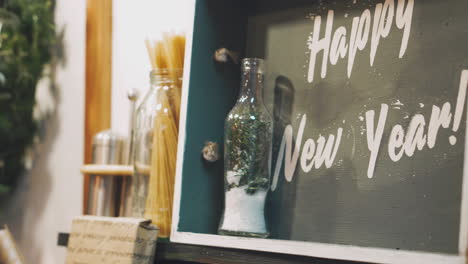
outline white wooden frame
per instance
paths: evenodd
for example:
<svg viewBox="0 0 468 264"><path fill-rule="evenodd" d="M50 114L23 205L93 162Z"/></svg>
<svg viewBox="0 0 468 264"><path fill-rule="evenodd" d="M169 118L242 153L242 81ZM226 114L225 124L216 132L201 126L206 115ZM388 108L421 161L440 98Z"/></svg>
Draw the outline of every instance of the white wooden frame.
<svg viewBox="0 0 468 264"><path fill-rule="evenodd" d="M185 61L185 67L183 77L183 89L181 101L181 113L179 129L177 162L171 235L170 240L174 242L199 245L252 250L299 255L324 258L381 263L391 263L426 264L430 263L451 264L468 264L468 242L468 182L467 178L468 158L464 157L464 165L459 242L459 255L442 254L417 251L397 250L378 248L331 244L324 243L292 241L286 240L252 238L181 232L177 230L179 222L182 181L183 155L185 151L185 144L186 134L185 127L186 121L190 70L191 72L191 52L192 48L194 20L192 20L191 31L187 33ZM192 18L195 14L195 0L191 0L191 7L193 11ZM465 135L465 154L468 147L468 139ZM466 131L468 132L468 114Z"/></svg>

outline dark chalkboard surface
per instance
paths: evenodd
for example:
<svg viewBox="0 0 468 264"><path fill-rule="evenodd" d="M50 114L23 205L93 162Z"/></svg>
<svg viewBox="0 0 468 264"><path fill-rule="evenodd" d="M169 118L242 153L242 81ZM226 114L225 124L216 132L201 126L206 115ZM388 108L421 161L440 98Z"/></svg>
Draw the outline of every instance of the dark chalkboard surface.
<svg viewBox="0 0 468 264"><path fill-rule="evenodd" d="M215 234L222 209L222 161L208 166L200 158L199 151L207 139L222 142L224 117L233 104L238 91L238 70L234 65L218 66L211 61L211 52L222 46L243 52L244 56L266 58L268 68L265 86L264 99L275 121L272 169L272 190L269 196L267 215L272 239L412 251L458 255L461 229L463 172L466 118L466 94L468 71L468 1L410 0L282 1L201 1L197 2L193 40L185 132L182 138L184 146L179 154L183 166L179 172L180 204L176 196L176 238L179 233ZM195 243L179 237L177 241ZM466 244L466 235L461 241Z"/></svg>
<svg viewBox="0 0 468 264"><path fill-rule="evenodd" d="M460 218L461 190L463 174L465 115L458 123L458 130L454 131L454 118L462 70L468 68L468 2L463 0L453 1L414 1L412 18L402 30L396 24L398 1L389 1L386 21L376 25L376 5L385 1L326 1L293 8L273 7L266 1L259 6L258 13L249 18L247 56L264 57L268 62L268 79L264 96L276 120L275 138L276 146L274 153L278 153L286 124L292 124L294 146L300 146L297 164L290 183L284 179L284 160L277 188L271 195L271 223L275 237L282 239L401 249L457 253ZM318 39L325 39L327 19L333 21L328 57L332 56L332 42L339 26L346 30L346 35L341 40L346 47L344 58L339 57L335 66L328 59L326 77L321 77L323 50L317 53L313 81L308 81L311 53L309 46L314 34L319 34ZM342 131L341 141L332 164L328 169L325 163L317 168L317 161L309 172L305 172L301 162L307 138L314 141L317 156L320 135L334 148L337 144L329 139L329 135L337 136L339 127ZM350 38L354 16L359 18L365 9L369 10L369 31L360 35L368 39L363 49L357 48L350 77L347 72L352 45ZM377 155L371 179L368 175L371 152L368 147L368 112L374 110L373 129L375 134L383 103L388 107L379 148L374 149ZM405 144L411 145L398 161L393 161L389 155L389 142L394 125L400 125L405 133ZM428 135L431 126L435 126L437 116L432 107L442 108L445 103L450 104L447 128L440 127L437 134ZM389 22L388 37L380 37L372 67L370 57L374 27L386 27ZM301 141L297 135L303 115L307 115ZM406 50L399 56L406 29L408 38ZM314 25L321 16L320 32L314 32ZM454 146L448 141L451 136L457 137ZM416 136L412 138L409 127L414 127ZM430 138L436 140L432 147L428 146ZM460 113L464 113L463 100ZM328 13L333 10L333 19Z"/></svg>

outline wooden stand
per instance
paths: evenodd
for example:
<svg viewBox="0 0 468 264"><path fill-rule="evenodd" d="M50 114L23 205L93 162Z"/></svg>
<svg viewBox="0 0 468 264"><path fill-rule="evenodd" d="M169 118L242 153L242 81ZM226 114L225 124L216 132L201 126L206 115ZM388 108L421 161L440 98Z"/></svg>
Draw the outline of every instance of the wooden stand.
<svg viewBox="0 0 468 264"><path fill-rule="evenodd" d="M131 178L126 178L132 176L133 172L133 166L129 165L112 165L90 164L86 164L81 167L81 172L85 178L89 178L90 175L98 175L102 177L96 177L94 184L100 186L102 180L110 178L107 177L120 177L120 179L114 179L121 181L121 187L114 191L120 192L120 206L128 203L126 200L128 189L127 185L131 182ZM90 196L90 191L94 189L89 186L85 186L86 191L84 194L84 200L89 202ZM126 209L120 209L115 214L122 215L127 215ZM85 205L83 213L85 214L89 213L89 208L87 208L88 204ZM94 208L97 206L94 199L92 202ZM92 196L96 198L97 193Z"/></svg>

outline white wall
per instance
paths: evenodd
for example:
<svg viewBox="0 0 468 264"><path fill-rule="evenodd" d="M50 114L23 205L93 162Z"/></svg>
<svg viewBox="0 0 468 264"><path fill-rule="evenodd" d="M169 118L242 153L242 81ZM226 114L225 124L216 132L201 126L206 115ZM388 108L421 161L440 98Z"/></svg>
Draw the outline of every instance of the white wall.
<svg viewBox="0 0 468 264"><path fill-rule="evenodd" d="M194 0L139 0L135 1L121 0L113 0L113 23L112 94L112 116L111 125L112 129L127 137L129 128L130 108L129 100L127 98L127 91L132 88L138 89L140 93L140 100L149 88L149 73L151 68L144 41L146 38L151 39L158 39L162 32L168 31L181 32L186 32L190 29L193 19Z"/></svg>
<svg viewBox="0 0 468 264"><path fill-rule="evenodd" d="M27 263L46 264L64 263L65 257L65 248L57 246L57 232L69 232L72 217L81 213L82 201L82 177L79 170L82 163L84 131L85 45L85 23L86 1L57 0L55 17L58 30L65 29L64 45L66 57L65 65L59 66L56 73L56 81L58 89L58 100L55 114L46 122L45 135L41 144L37 149L37 154L31 171L25 175L10 203L5 220L12 230Z"/></svg>

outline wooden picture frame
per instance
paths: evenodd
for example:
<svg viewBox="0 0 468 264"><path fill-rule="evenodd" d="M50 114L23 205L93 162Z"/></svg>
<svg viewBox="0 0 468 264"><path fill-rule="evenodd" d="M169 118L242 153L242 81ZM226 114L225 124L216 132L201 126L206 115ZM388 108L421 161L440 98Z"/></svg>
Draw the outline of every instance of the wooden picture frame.
<svg viewBox="0 0 468 264"><path fill-rule="evenodd" d="M468 172L468 157L464 157L464 165L461 208L460 230L459 235L459 254L447 254L382 248L309 242L292 241L273 239L266 239L226 236L181 231L179 230L181 207L181 198L184 194L182 189L184 153L195 150L187 149L185 144L188 133L194 133L186 130L187 116L190 89L195 89L191 82L193 71L192 59L194 55L192 51L194 40L194 33L200 25L192 25L194 31L187 33L185 64L180 124L179 129L179 140L173 211L171 241L173 242L207 246L254 250L307 256L345 260L381 263L419 263L462 264L467 263L468 245ZM465 153L468 153L468 139L465 139ZM194 17L201 14L195 12ZM202 0L195 1L199 4Z"/></svg>

